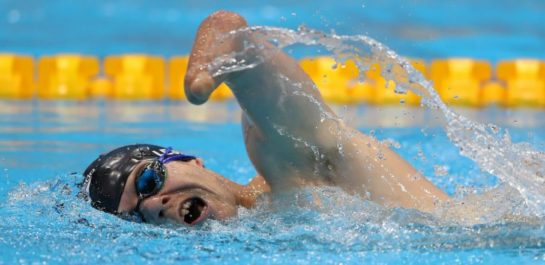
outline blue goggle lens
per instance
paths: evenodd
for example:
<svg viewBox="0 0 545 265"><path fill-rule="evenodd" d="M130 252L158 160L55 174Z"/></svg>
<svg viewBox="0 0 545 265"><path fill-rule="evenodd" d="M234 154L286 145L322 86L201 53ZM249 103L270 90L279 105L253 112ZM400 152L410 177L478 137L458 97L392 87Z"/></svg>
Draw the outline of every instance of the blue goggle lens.
<svg viewBox="0 0 545 265"><path fill-rule="evenodd" d="M173 153L171 147L168 147L163 154L156 160L150 163L145 169L140 172L135 181L135 188L138 195L141 199L152 196L158 193L163 186L166 178L166 171L163 164L173 161L189 161L197 158L193 156L185 155L178 153Z"/></svg>
<svg viewBox="0 0 545 265"><path fill-rule="evenodd" d="M147 166L140 174L136 180L135 186L137 194L142 198L144 197L148 197L157 193L162 187L164 183L165 179L165 171L162 164L154 162Z"/></svg>

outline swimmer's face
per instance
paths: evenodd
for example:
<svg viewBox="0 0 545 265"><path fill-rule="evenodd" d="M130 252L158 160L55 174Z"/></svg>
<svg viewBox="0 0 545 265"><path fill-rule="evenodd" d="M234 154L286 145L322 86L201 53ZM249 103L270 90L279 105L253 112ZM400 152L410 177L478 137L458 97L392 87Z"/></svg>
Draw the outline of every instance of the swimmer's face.
<svg viewBox="0 0 545 265"><path fill-rule="evenodd" d="M139 211L146 221L152 223L167 223L172 222L181 224L194 225L200 223L209 218L222 220L237 214L237 205L235 191L227 179L209 170L205 169L201 159L195 159L187 162L177 161L171 162L164 165L167 171L167 175L164 186L158 193L143 200L137 210L138 196L135 189L135 181L137 174L148 165L150 161L143 161L137 165L128 177L118 209L118 213L128 213L132 211Z"/></svg>

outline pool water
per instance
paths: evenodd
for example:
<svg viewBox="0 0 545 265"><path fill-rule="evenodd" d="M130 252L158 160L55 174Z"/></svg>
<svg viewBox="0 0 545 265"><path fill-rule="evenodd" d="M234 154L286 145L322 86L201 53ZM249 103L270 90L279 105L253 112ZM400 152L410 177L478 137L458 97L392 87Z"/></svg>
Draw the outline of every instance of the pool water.
<svg viewBox="0 0 545 265"><path fill-rule="evenodd" d="M197 227L147 225L128 222L94 209L77 195L82 172L99 154L124 144L147 143L169 146L204 158L207 167L239 183L247 183L256 173L246 155L239 121L240 110L235 102L213 102L197 107L184 102L48 101L0 101L0 264L52 264L141 263L266 264L446 264L540 264L545 262L545 234L543 213L525 205L525 198L502 180L516 174L490 174L491 169L482 170L483 157L461 154L461 148L452 143L452 124L445 124L445 113L400 105L389 107L357 106L336 106L336 112L351 125L386 142L438 186L468 205L473 205L485 214L482 219L459 220L402 209L388 209L332 188L308 188L271 201L267 197L253 209L239 209L238 217L222 222L210 220ZM117 53L140 52L168 56L188 53L198 24L206 15L222 7L239 12L252 24L295 28L302 24L327 32L334 31L347 35L367 35L377 38L403 55L427 59L450 56L467 56L495 61L517 57L544 58L543 1L413 1L407 6L393 0L369 2L353 1L313 3L309 13L309 3L283 1L268 5L235 1L219 5L204 1L89 1L56 1L1 1L0 8L0 50L40 56L60 52L75 52L103 56ZM545 112L538 110L488 108L483 110L455 109L458 113L483 123L494 123L507 129L513 142L526 144L509 146L514 158L495 161L497 166L523 161L531 168L536 161L514 159L531 157L527 150L545 151ZM305 49L292 52L295 57L320 54L320 50ZM400 63L388 56L393 53L371 51L386 63ZM304 32L297 32L298 42L305 43ZM367 50L369 42L351 43ZM313 204L316 195L324 204ZM293 33L280 32L283 37Z"/></svg>
<svg viewBox="0 0 545 265"><path fill-rule="evenodd" d="M209 220L199 227L157 226L128 222L95 210L77 196L77 184L82 180L81 171L99 154L123 144L148 143L167 145L204 158L206 166L240 183L247 183L256 173L246 156L239 121L240 111L235 102L213 103L196 107L183 102L16 102L0 101L0 162L3 180L0 186L0 258L0 264L30 264L35 262L84 264L107 263L186 263L223 264L240 263L309 264L372 263L447 264L540 263L545 259L545 232L542 220L520 221L499 220L475 225L462 225L439 221L425 214L403 209L389 210L332 188L305 190L269 204L264 202L254 209L239 209L239 216L224 222ZM497 178L483 172L469 159L463 157L446 136L439 122L433 122L435 114L417 108L353 106L335 110L359 130L391 142L392 147L439 186L456 197L490 189L498 184ZM506 111L498 109L479 111L460 109L465 114L481 121L502 120L515 141L526 141L543 151L545 142L543 112L528 110ZM318 192L325 206L313 206L311 197ZM520 126L519 117L535 122ZM396 117L410 117L404 123L396 122Z"/></svg>
<svg viewBox="0 0 545 265"><path fill-rule="evenodd" d="M290 28L294 29L301 25L327 32L333 31L345 35L367 35L387 44L402 55L429 60L444 57L469 57L494 61L517 58L532 58L545 59L543 51L545 26L543 18L545 2L538 0L519 1L503 0L450 0L446 1L422 0L401 3L397 0L367 1L356 0L334 1L296 1L278 0L265 3L243 0L223 2L207 0L166 0L155 2L140 0L106 0L102 1L86 0L75 1L59 0L42 1L36 0L19 1L15 0L0 1L0 51L21 53L39 56L70 52L101 56L123 53L143 53L166 56L188 54L199 22L212 12L223 9L241 13L253 25L263 25Z"/></svg>

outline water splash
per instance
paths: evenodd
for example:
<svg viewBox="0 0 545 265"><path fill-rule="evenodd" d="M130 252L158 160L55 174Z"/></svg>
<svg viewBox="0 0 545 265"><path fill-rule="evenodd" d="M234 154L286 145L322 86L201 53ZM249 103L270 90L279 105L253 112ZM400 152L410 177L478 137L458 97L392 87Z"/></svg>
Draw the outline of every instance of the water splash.
<svg viewBox="0 0 545 265"><path fill-rule="evenodd" d="M421 104L426 107L441 114L446 122L445 131L451 142L459 148L460 153L476 162L482 170L498 177L503 182L514 188L522 197L533 213L541 217L545 215L545 153L535 150L527 143L513 143L510 138L509 133L495 125L478 123L456 113L445 105L434 88L432 83L413 67L409 61L384 45L367 36L343 36L325 33L301 27L297 30L269 27L252 27L231 32L224 37L229 37L247 34L253 38L265 40L280 49L297 44L322 46L331 53L337 62L342 64L349 60L354 61L359 70L359 78L361 82L365 78L364 73L375 63L379 63L382 67L382 75L388 80L396 81L396 93L405 93L410 90L422 97ZM209 67L210 72L216 75L253 68L268 58L258 57L254 62L242 61L237 61L237 57L252 49L269 49L263 45L245 44L243 50L216 59Z"/></svg>
<svg viewBox="0 0 545 265"><path fill-rule="evenodd" d="M40 183L22 184L9 193L7 202L0 202L0 229L4 232L0 236L0 255L7 264L26 264L35 262L92 264L101 263L244 263L332 263L407 263L430 264L447 262L482 263L478 258L484 256L499 257L496 263L509 263L502 259L511 254L520 261L521 256L536 262L543 261L544 231L542 220L522 217L538 208L540 216L543 211L540 203L532 204L528 201L541 194L537 178L543 177L543 154L524 143L513 144L507 132L492 125L477 124L453 113L442 103L429 82L411 68L405 71L398 60L404 60L368 38L331 36L302 29L297 31L263 28L253 30L266 37L269 33L277 39L276 44L280 48L301 42L319 44L324 40L338 60L355 59L360 65L360 71L367 69L374 61L392 67L384 67L385 75L402 85L398 92L410 89L424 96L424 105L443 114L447 123L445 130L464 155L471 157L487 172L490 168L505 183L478 196L471 194L442 208L434 216L409 209L388 209L361 197L348 194L338 188L326 187L303 189L252 209L240 209L238 217L224 222L208 220L200 227L189 229L185 227L160 226L132 223L94 209L86 202L76 198L77 188L70 177ZM258 61L236 64L227 70L233 71L257 66ZM298 137L278 127L279 131L290 137ZM476 212L485 213L480 215L469 215ZM322 119L332 119L325 114ZM523 196L512 196L520 192Z"/></svg>
<svg viewBox="0 0 545 265"><path fill-rule="evenodd" d="M474 249L484 249L498 255L507 251L516 253L535 250L542 251L545 240L544 228L530 219L515 219L510 222L503 222L505 216L514 214L498 206L507 204L509 209L522 209L522 199L510 197L512 188L506 184L487 194L493 203L472 206L491 213L484 226L460 225L475 223L469 216L466 220L457 220L451 211L445 211L444 216L432 215L409 209L393 209L384 207L356 195L351 195L336 187L307 187L272 200L265 198L255 208L249 209L240 208L238 217L225 221L208 220L198 227L192 227L133 223L99 211L91 207L87 201L77 198L78 184L83 177L76 178L61 176L53 180L20 185L9 193L6 201L0 205L0 215L4 218L0 225L3 232L0 238L0 252L6 264L26 264L34 262L91 264L102 263L158 263L165 264L185 262L202 263L213 261L220 263L268 263L272 260L282 263L293 263L294 256L302 261L295 263L308 264L315 260L326 260L326 264L338 263L338 259L359 261L367 260L371 263L380 263L393 253L401 256L399 263L408 260L413 260L422 252L441 252L442 260L468 259L465 253ZM493 205L498 208L485 208Z"/></svg>

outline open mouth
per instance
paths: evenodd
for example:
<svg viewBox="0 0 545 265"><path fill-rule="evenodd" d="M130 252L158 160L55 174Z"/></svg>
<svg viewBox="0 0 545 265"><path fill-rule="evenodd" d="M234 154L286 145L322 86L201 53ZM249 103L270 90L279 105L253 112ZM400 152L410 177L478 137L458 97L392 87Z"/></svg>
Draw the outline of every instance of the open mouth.
<svg viewBox="0 0 545 265"><path fill-rule="evenodd" d="M205 219L208 212L207 209L208 208L206 202L202 199L198 197L193 197L184 201L179 209L179 213L181 217L183 217L184 222L190 225L193 225L198 223Z"/></svg>

